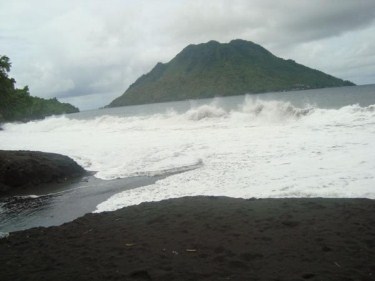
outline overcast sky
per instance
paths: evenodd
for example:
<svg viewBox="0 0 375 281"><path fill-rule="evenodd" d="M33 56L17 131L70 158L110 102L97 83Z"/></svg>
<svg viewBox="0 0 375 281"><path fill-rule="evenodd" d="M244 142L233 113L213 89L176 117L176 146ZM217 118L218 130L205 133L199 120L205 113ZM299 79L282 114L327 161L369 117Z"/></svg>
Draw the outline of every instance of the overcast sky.
<svg viewBox="0 0 375 281"><path fill-rule="evenodd" d="M223 0L200 1L194 0L42 0L0 0L0 54L10 57L13 67L10 75L16 79L18 88L28 84L32 95L48 98L57 97L60 101L73 103L82 110L96 108L103 106L122 94L139 76L150 71L157 62L168 62L187 45L216 40L223 43L238 38L258 43L279 57L292 59L307 66L318 69L343 79L359 84L375 84L375 0L367 0Z"/></svg>

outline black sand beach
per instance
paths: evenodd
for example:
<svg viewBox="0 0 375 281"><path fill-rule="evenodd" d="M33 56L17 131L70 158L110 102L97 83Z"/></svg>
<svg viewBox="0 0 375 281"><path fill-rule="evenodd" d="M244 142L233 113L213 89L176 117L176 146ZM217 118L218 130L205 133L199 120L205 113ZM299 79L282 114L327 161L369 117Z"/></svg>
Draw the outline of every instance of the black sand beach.
<svg viewBox="0 0 375 281"><path fill-rule="evenodd" d="M0 280L222 280L375 280L375 201L366 199L270 199L248 200L219 197L190 197L140 205L102 214L89 214L72 222L57 227L37 228L11 233L9 237L0 240Z"/></svg>

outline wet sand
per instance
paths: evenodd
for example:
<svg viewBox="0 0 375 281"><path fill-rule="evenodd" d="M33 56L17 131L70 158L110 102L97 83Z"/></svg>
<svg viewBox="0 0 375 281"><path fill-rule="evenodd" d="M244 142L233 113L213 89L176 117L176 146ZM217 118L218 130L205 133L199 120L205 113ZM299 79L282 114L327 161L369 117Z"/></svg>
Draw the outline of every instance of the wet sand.
<svg viewBox="0 0 375 281"><path fill-rule="evenodd" d="M41 185L26 189L28 191L22 196L12 196L0 198L0 232L10 232L28 229L34 227L43 226L43 227L60 225L92 212L96 210L96 206L109 198L113 195L126 190L155 183L161 177L135 177L111 180L102 180L98 179L93 176L87 176L83 180L73 183Z"/></svg>
<svg viewBox="0 0 375 281"><path fill-rule="evenodd" d="M128 207L114 212L90 214L61 226L45 228L36 228L13 233L7 238L0 240L0 280L272 280L375 280L375 201L366 199L269 199L249 200L220 197L188 197Z"/></svg>

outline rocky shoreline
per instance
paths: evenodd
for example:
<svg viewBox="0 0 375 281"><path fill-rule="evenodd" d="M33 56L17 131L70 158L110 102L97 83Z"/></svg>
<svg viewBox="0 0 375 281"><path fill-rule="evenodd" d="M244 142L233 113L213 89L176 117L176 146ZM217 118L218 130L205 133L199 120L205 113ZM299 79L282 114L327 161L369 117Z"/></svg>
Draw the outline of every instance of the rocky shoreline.
<svg viewBox="0 0 375 281"><path fill-rule="evenodd" d="M73 160L66 156L54 153L50 153L33 151L8 151L0 150L0 196L23 194L36 187L46 184L55 184L68 182L72 180L77 179L87 174L87 172Z"/></svg>

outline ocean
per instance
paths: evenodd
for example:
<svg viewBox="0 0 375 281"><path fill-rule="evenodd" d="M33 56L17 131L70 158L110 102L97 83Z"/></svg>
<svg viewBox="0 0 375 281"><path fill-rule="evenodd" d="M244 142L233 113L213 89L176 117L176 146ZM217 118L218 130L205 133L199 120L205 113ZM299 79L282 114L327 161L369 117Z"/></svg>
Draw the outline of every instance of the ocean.
<svg viewBox="0 0 375 281"><path fill-rule="evenodd" d="M154 201L185 196L206 195L248 198L313 197L362 197L375 199L375 85L360 86L215 98L96 110L63 116L57 116L22 124L4 124L0 136L0 150L34 150L59 153L70 156L87 170L96 171L95 177L104 181L141 177L156 178L152 183L112 194L95 205L95 212L109 211L147 201Z"/></svg>

